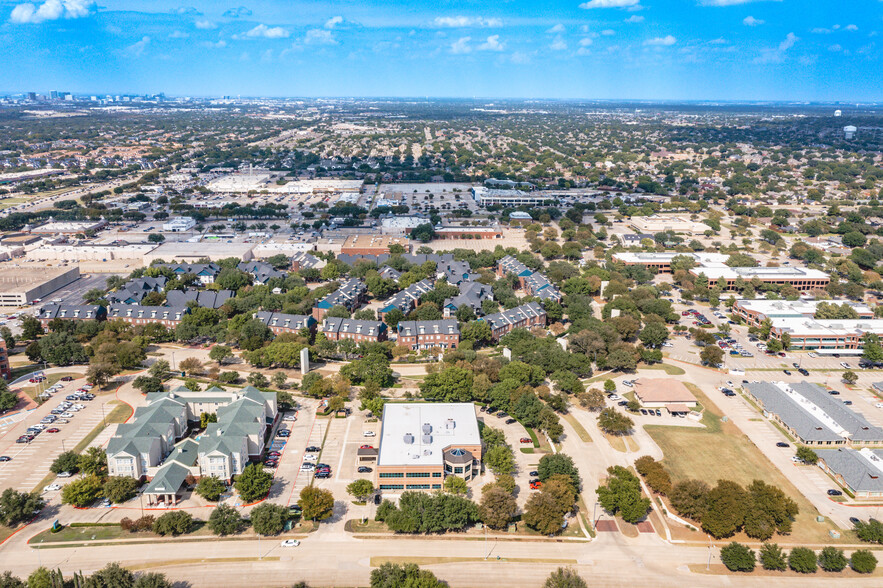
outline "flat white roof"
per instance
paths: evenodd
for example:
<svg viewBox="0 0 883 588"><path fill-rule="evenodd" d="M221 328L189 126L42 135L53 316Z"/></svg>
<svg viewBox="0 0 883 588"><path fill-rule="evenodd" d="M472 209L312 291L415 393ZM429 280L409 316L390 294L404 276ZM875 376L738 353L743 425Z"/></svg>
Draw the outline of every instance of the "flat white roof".
<svg viewBox="0 0 883 588"><path fill-rule="evenodd" d="M787 330L791 335L804 336L829 337L852 335L856 334L860 335L866 332L870 332L883 335L883 319L828 319L818 320L807 317L798 317L792 318L782 317L771 319L772 325L776 330Z"/></svg>
<svg viewBox="0 0 883 588"><path fill-rule="evenodd" d="M618 252L613 254L614 259L627 263L652 263L669 262L675 257L682 256L691 258L703 267L720 266L725 267L725 263L730 256L718 253L691 252Z"/></svg>
<svg viewBox="0 0 883 588"><path fill-rule="evenodd" d="M386 403L384 409L379 444L378 466L424 465L438 465L442 463L444 450L453 445L481 445L481 440L474 405L470 403ZM425 433L424 428L428 425L429 433Z"/></svg>
<svg viewBox="0 0 883 588"><path fill-rule="evenodd" d="M715 280L721 277L734 280L740 277L747 280L757 277L762 280L790 280L813 279L829 279L829 274L815 269L791 267L730 267L724 266L718 267L704 266L694 268L690 271L695 274L703 273L710 280Z"/></svg>
<svg viewBox="0 0 883 588"><path fill-rule="evenodd" d="M781 316L814 316L817 307L822 302L838 305L846 304L861 314L873 312L867 304L849 301L804 299L794 301L782 300L754 299L737 300L738 305L748 311L763 314L770 317Z"/></svg>

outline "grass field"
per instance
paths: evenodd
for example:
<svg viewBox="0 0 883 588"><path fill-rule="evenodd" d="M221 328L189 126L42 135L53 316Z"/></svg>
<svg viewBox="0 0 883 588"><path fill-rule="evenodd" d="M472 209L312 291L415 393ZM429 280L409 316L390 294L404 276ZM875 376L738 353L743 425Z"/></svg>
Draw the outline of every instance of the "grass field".
<svg viewBox="0 0 883 588"><path fill-rule="evenodd" d="M814 521L819 512L731 421L721 421L722 413L712 401L696 387L688 383L691 390L705 409L702 421L706 428L696 428L649 425L644 427L666 455L662 462L674 483L693 478L703 480L712 486L720 479L728 479L747 486L756 478L779 487L799 505L800 513L795 520L793 533L788 537L780 537L782 541L792 542L836 543L828 534L828 530L837 528L828 521L821 523ZM842 541L848 538L845 532Z"/></svg>
<svg viewBox="0 0 883 588"><path fill-rule="evenodd" d="M62 377L70 376L76 379L84 376L83 372L61 372L55 373L47 374L47 380L40 384L43 385L30 385L21 389L31 398L35 399L37 394L42 390L45 390L49 387L60 381Z"/></svg>
<svg viewBox="0 0 883 588"><path fill-rule="evenodd" d="M573 415L568 413L564 415L564 419L574 430L577 434L580 439L584 442L593 442L589 434L577 419Z"/></svg>
<svg viewBox="0 0 883 588"><path fill-rule="evenodd" d="M656 364L641 366L640 370L659 370L663 371L668 375L685 375L685 370L678 366L670 365L671 364L659 363L661 364Z"/></svg>

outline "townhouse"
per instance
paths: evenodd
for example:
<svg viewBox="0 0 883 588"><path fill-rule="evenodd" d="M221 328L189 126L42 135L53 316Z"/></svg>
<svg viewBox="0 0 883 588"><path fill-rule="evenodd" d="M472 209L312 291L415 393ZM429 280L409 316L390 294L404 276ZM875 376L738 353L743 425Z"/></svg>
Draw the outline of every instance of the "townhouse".
<svg viewBox="0 0 883 588"><path fill-rule="evenodd" d="M547 317L544 309L538 302L531 302L524 305L483 317L478 320L483 320L488 323L491 328L493 340L498 340L506 334L517 328L524 328L528 329L534 326L545 326Z"/></svg>
<svg viewBox="0 0 883 588"><path fill-rule="evenodd" d="M182 321L184 316L190 313L190 309L185 307L144 306L132 305L113 305L108 308L107 315L107 320L121 320L133 325L140 325L152 323L158 323L170 328L175 328Z"/></svg>
<svg viewBox="0 0 883 588"><path fill-rule="evenodd" d="M421 296L434 289L434 282L427 278L411 285L395 294L384 302L378 312L380 318L383 319L387 313L396 308L407 314L413 310L417 305Z"/></svg>
<svg viewBox="0 0 883 588"><path fill-rule="evenodd" d="M186 307L190 302L194 302L200 307L216 309L224 305L229 299L233 298L235 293L231 290L199 290L191 288L185 290L171 290L166 293L166 302L169 307Z"/></svg>
<svg viewBox="0 0 883 588"><path fill-rule="evenodd" d="M475 315L480 316L484 314L482 308L482 302L493 297L492 286L474 281L467 281L459 284L460 293L454 297L446 299L443 304L442 310L444 318L449 318L455 315L458 309L462 306L466 306L472 309Z"/></svg>
<svg viewBox="0 0 883 588"><path fill-rule="evenodd" d="M157 277L143 277L132 280L116 291L108 293L106 297L111 304L121 304L132 305L139 304L147 294L155 292L162 292L168 280L165 276L159 276Z"/></svg>
<svg viewBox="0 0 883 588"><path fill-rule="evenodd" d="M41 308L36 317L40 322L43 328L47 328L49 323L54 319L77 320L104 320L107 316L107 311L105 307L98 305L75 305L51 304Z"/></svg>
<svg viewBox="0 0 883 588"><path fill-rule="evenodd" d="M441 320L407 321L400 321L397 326L397 344L415 351L436 348L443 349L456 349L461 338L457 319L443 319Z"/></svg>
<svg viewBox="0 0 883 588"><path fill-rule="evenodd" d="M387 339L387 325L380 321L361 320L332 317L326 317L322 321L318 331L331 340L338 341L345 339L349 339L358 343L366 341L380 342Z"/></svg>
<svg viewBox="0 0 883 588"><path fill-rule="evenodd" d="M305 328L312 332L316 331L317 320L311 316L305 315L297 315L264 311L258 311L252 316L265 324L273 333L277 335L281 333L298 333Z"/></svg>
<svg viewBox="0 0 883 588"><path fill-rule="evenodd" d="M337 305L343 306L352 312L359 308L363 302L367 300L367 287L362 281L356 278L351 278L340 284L337 290L329 294L320 300L313 309L313 316L317 321L322 319L325 313L333 307Z"/></svg>
<svg viewBox="0 0 883 588"><path fill-rule="evenodd" d="M181 276L187 274L191 274L196 275L200 282L205 285L212 284L222 269L215 263L208 263L206 264L161 264L157 267L164 267L168 268L177 276Z"/></svg>
<svg viewBox="0 0 883 588"><path fill-rule="evenodd" d="M247 262L242 262L237 266L239 270L249 274L253 276L255 285L264 285L270 280L274 278L285 279L288 273L277 270L271 265L267 263L259 261L249 261Z"/></svg>

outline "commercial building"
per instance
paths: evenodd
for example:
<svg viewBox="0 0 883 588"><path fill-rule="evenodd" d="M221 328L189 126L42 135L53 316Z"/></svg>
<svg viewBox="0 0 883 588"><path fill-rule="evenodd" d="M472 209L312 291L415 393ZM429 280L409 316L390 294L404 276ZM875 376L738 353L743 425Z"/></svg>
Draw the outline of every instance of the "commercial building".
<svg viewBox="0 0 883 588"><path fill-rule="evenodd" d="M390 253L389 246L396 244L404 247L406 253L410 251L410 241L406 238L387 235L360 235L349 235L345 240L341 248L341 253L351 255L377 255Z"/></svg>
<svg viewBox="0 0 883 588"><path fill-rule="evenodd" d="M428 278L414 283L384 301L378 313L382 321L386 314L394 309L400 309L405 315L415 308L421 296L434 289L434 282Z"/></svg>
<svg viewBox="0 0 883 588"><path fill-rule="evenodd" d="M716 283L723 278L726 284L726 290L731 291L737 290L737 281L747 282L758 280L763 283L785 286L791 286L799 291L805 291L824 288L831 282L828 274L822 271L808 268L788 267L725 267L695 267L689 271L692 275L697 276L703 274L707 277L710 283Z"/></svg>
<svg viewBox="0 0 883 588"><path fill-rule="evenodd" d="M331 317L327 317L322 320L319 331L331 340L337 341L345 339L349 339L359 343L366 341L379 342L387 339L387 325L379 321L362 320Z"/></svg>
<svg viewBox="0 0 883 588"><path fill-rule="evenodd" d="M281 333L298 333L305 328L315 332L317 320L311 316L305 315L296 315L264 311L259 311L252 316L258 320L265 324L273 333L277 335Z"/></svg>
<svg viewBox="0 0 883 588"><path fill-rule="evenodd" d="M217 388L196 392L180 387L168 393L149 394L147 406L136 408L133 421L119 425L106 450L109 475L150 480L144 492L149 504L175 505L183 494L186 478L211 475L229 483L234 475L241 473L249 461L258 461L263 454L267 430L275 423L278 412L275 393L262 392L250 386L241 390L225 391ZM197 439L185 439L191 427L197 426L202 413L216 414L218 420L207 427Z"/></svg>
<svg viewBox="0 0 883 588"><path fill-rule="evenodd" d="M615 252L612 257L613 261L627 265L640 265L649 270L661 273L671 273L671 262L674 257L686 257L691 259L698 265L704 267L719 266L724 268L729 255L710 253L680 252Z"/></svg>
<svg viewBox="0 0 883 588"><path fill-rule="evenodd" d="M547 202L553 202L557 199L554 196L540 192L536 192L530 193L514 189L496 189L483 186L477 186L472 188L473 199L481 206L485 207L494 205L503 206L510 206L514 207L526 205L541 205Z"/></svg>
<svg viewBox="0 0 883 588"><path fill-rule="evenodd" d="M672 415L680 415L688 413L697 403L695 396L690 392L682 382L672 379L656 378L641 378L634 381L635 396L643 408L664 408Z"/></svg>
<svg viewBox="0 0 883 588"><path fill-rule="evenodd" d="M322 319L326 312L335 306L339 305L344 307L351 312L355 311L367 298L367 287L362 281L356 278L352 278L342 283L337 290L329 294L320 300L313 309L313 316L317 321Z"/></svg>
<svg viewBox="0 0 883 588"><path fill-rule="evenodd" d="M435 239L503 239L503 230L498 226L444 226L435 229Z"/></svg>
<svg viewBox="0 0 883 588"><path fill-rule="evenodd" d="M441 490L446 476L458 476L468 482L479 474L482 454L482 448L474 404L468 403L389 403L384 405L375 483L383 493L393 493L410 490Z"/></svg>
<svg viewBox="0 0 883 588"><path fill-rule="evenodd" d="M671 231L691 235L702 235L706 230L710 230L710 227L704 223L693 221L687 218L671 215L652 215L650 216L636 216L631 218L629 222L631 228L640 233L649 233L653 234L666 231Z"/></svg>
<svg viewBox="0 0 883 588"><path fill-rule="evenodd" d="M163 224L163 232L188 232L196 226L196 221L191 217L179 217L170 220L170 221Z"/></svg>
<svg viewBox="0 0 883 588"><path fill-rule="evenodd" d="M483 320L487 322L491 328L493 340L498 340L503 336L516 328L524 328L528 329L534 326L545 326L547 317L544 309L538 302L531 302L530 303L511 309L502 312L489 315L478 320Z"/></svg>
<svg viewBox="0 0 883 588"><path fill-rule="evenodd" d="M25 306L43 298L77 280L80 276L79 268L75 266L69 269L65 268L7 268L0 271L0 306Z"/></svg>
<svg viewBox="0 0 883 588"><path fill-rule="evenodd" d="M819 460L817 464L821 469L827 473L842 487L847 490L857 499L863 500L872 499L880 499L883 495L883 449L862 448L858 450L848 447L840 447L836 449L829 449L815 450Z"/></svg>
<svg viewBox="0 0 883 588"><path fill-rule="evenodd" d="M129 243L125 241L116 241L104 244L79 241L72 243L46 244L30 252L29 258L36 260L49 260L74 262L93 261L130 260L135 264L140 264L145 255L156 249L157 244L151 243Z"/></svg>
<svg viewBox="0 0 883 588"><path fill-rule="evenodd" d="M794 301L782 300L752 299L736 300L731 312L742 319L750 326L759 327L765 320L813 318L820 303L840 305L846 305L856 312L861 319L870 319L874 318L874 312L867 304L849 301L808 300L803 299Z"/></svg>
<svg viewBox="0 0 883 588"><path fill-rule="evenodd" d="M427 219L419 216L390 216L385 218L381 219L381 233L384 235L406 235L410 234L412 230L419 226L431 222Z"/></svg>
<svg viewBox="0 0 883 588"><path fill-rule="evenodd" d="M34 234L74 235L81 234L94 233L108 225L107 221L103 220L95 221L58 221L60 222L51 221L39 226L31 228L30 232Z"/></svg>
<svg viewBox="0 0 883 588"><path fill-rule="evenodd" d="M175 328L183 319L184 315L189 314L190 309L186 307L176 307L128 305L113 305L108 308L107 320L121 320L133 325L141 325L153 323L161 324L169 328Z"/></svg>
<svg viewBox="0 0 883 588"><path fill-rule="evenodd" d="M804 382L799 383L771 382L750 383L745 386L751 396L763 409L764 415L782 425L799 443L815 447L832 446L847 446L883 444L883 429L871 424L860 414L855 412L835 397L829 394L821 385Z"/></svg>
<svg viewBox="0 0 883 588"><path fill-rule="evenodd" d="M863 348L863 337L867 332L883 337L883 319L856 319L850 320L830 319L818 320L810 318L782 318L773 320L770 332L770 336L781 341L786 333L790 339L790 350L815 350L823 353L832 353L836 351L860 353Z"/></svg>
<svg viewBox="0 0 883 588"><path fill-rule="evenodd" d="M246 243L230 243L204 240L197 243L187 242L165 242L143 256L143 265L148 266L157 261L187 263L194 264L205 258L214 261L235 257L247 262L253 258L254 244Z"/></svg>
<svg viewBox="0 0 883 588"><path fill-rule="evenodd" d="M107 312L105 306L95 305L74 305L52 304L41 308L36 317L40 322L44 329L48 327L49 323L53 320L57 319L72 320L104 320L107 316Z"/></svg>
<svg viewBox="0 0 883 588"><path fill-rule="evenodd" d="M400 321L397 326L397 344L415 351L430 349L456 349L460 340L460 333L457 319L443 319L441 320L409 321Z"/></svg>

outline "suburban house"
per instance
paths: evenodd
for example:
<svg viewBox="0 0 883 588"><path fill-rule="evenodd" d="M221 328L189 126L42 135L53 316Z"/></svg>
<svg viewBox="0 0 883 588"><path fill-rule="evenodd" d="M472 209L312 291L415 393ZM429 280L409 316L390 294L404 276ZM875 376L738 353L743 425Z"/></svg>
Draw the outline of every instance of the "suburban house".
<svg viewBox="0 0 883 588"><path fill-rule="evenodd" d="M415 308L421 296L434 289L434 282L428 278L412 284L392 296L384 302L378 312L380 318L383 319L388 312L397 308L406 314Z"/></svg>
<svg viewBox="0 0 883 588"><path fill-rule="evenodd" d="M345 339L349 339L356 342L371 341L379 342L387 339L387 325L380 321L349 319L333 317L326 317L322 321L318 331L325 335L328 339L337 341Z"/></svg>
<svg viewBox="0 0 883 588"><path fill-rule="evenodd" d="M263 311L258 311L252 316L265 324L273 333L277 335L281 333L298 333L305 328L315 333L317 322L312 316L304 315L296 315Z"/></svg>
<svg viewBox="0 0 883 588"><path fill-rule="evenodd" d="M367 298L367 288L363 281L356 278L351 278L340 284L337 290L329 294L320 300L313 309L313 316L317 321L322 319L325 313L333 307L339 305L346 307L351 312L355 311Z"/></svg>
<svg viewBox="0 0 883 588"><path fill-rule="evenodd" d="M546 323L546 312L540 304L536 302L530 302L530 303L484 317L478 320L483 320L488 323L491 329L494 340L498 340L506 334L517 328L529 328L535 326L540 326L545 327Z"/></svg>
<svg viewBox="0 0 883 588"><path fill-rule="evenodd" d="M444 349L455 349L459 345L460 335L457 319L442 319L440 320L410 321L400 321L397 326L397 344L416 351L420 350L437 348Z"/></svg>

